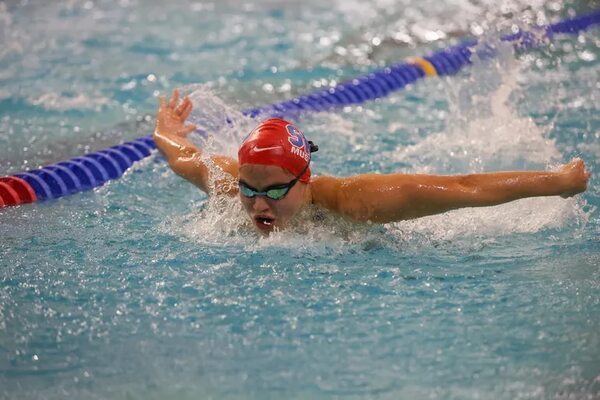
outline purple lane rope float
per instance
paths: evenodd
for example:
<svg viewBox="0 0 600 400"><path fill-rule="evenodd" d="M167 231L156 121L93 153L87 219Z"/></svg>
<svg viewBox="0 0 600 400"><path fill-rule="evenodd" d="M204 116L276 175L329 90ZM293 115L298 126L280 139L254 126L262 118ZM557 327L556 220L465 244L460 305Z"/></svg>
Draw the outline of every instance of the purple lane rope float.
<svg viewBox="0 0 600 400"><path fill-rule="evenodd" d="M495 52L489 46L482 49L476 49L477 41L473 39L426 56L409 58L406 62L392 65L341 83L334 87L323 89L285 101L244 111L244 115L251 117L278 117L283 118L307 112L319 112L356 104L383 97L425 77L453 75L467 65L471 64L473 54L477 54L480 58L492 58ZM0 178L0 208L38 201L57 198L102 186L105 182L119 178L134 163L149 156L156 147L151 135L149 135L95 152L54 164ZM546 27L537 32L520 31L516 33L502 36L500 40L514 43L517 48L526 49L538 46L544 38L552 40L556 34L576 34L600 23L600 10L593 13L564 20Z"/></svg>

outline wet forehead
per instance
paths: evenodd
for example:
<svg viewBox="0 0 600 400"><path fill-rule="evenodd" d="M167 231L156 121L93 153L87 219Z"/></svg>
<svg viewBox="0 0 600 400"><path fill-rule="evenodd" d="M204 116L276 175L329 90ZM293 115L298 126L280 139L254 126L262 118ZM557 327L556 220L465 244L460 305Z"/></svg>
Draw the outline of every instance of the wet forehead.
<svg viewBox="0 0 600 400"><path fill-rule="evenodd" d="M253 164L247 164L239 167L239 176L240 180L253 187L259 189L278 184L285 184L295 178L289 171L277 166Z"/></svg>

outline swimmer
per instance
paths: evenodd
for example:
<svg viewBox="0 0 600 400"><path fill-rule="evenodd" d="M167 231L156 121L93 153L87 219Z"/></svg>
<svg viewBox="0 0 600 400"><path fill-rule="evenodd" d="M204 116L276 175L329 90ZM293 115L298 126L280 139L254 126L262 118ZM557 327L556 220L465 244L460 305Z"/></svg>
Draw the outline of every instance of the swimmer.
<svg viewBox="0 0 600 400"><path fill-rule="evenodd" d="M395 173L389 174L363 174L346 177L323 176L311 177L310 163L311 154L319 148L307 139L294 124L281 119L274 118L263 121L252 131L239 148L237 160L228 156L216 155L203 159L201 150L186 137L197 127L185 122L192 109L192 103L188 96L179 101L179 91L175 89L170 100L161 97L153 136L159 150L166 158L172 170L210 195L223 196L238 196L253 224L263 235L286 228L300 211L311 206L319 210L328 210L335 215L359 222L386 223L422 217L460 208L492 206L523 198L541 196L561 196L566 198L585 191L590 174L585 168L584 162L578 158L555 171L494 172L451 176ZM210 164L222 171L218 179L211 180Z"/></svg>

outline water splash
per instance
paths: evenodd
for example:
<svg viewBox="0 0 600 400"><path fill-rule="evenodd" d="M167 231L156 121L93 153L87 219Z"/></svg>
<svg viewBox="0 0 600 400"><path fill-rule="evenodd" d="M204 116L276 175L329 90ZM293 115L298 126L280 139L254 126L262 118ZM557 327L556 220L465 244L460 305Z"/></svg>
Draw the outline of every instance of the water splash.
<svg viewBox="0 0 600 400"><path fill-rule="evenodd" d="M389 155L392 160L413 165L415 172L444 174L451 173L466 173L502 170L544 169L558 164L562 158L554 140L548 138L549 127L537 127L532 118L519 115L514 108L514 103L511 98L518 89L519 65L512 54L499 46L500 56L495 63L476 61L471 74L467 79L448 82L450 89L451 118L446 131L433 134L412 145L398 148ZM584 224L589 217L589 212L584 212L585 202L578 198L563 199L555 197L525 199L494 207L462 209L434 216L392 224L391 233L402 238L424 236L434 241L453 240L468 237L490 237L519 233L533 233L552 228L559 228L573 221Z"/></svg>
<svg viewBox="0 0 600 400"><path fill-rule="evenodd" d="M532 234L546 229L560 228L572 221L586 222L589 214L583 211L583 203L576 199L563 199L556 197L538 198L524 199L493 207L461 209L434 216L425 217L418 219L391 224L389 232L404 242L413 238L425 238L424 243L460 240L477 240L494 238L498 236L525 233Z"/></svg>
<svg viewBox="0 0 600 400"><path fill-rule="evenodd" d="M289 254L304 255L308 253L315 255L321 254L344 253L357 244L369 251L381 237L382 230L367 224L360 224L340 218L309 206L299 213L285 230L272 232L268 237L262 236L253 226L249 217L243 209L240 201L237 197L221 196L210 196L203 204L188 213L171 218L162 225L162 231L188 241L221 248L240 246L250 253L284 250Z"/></svg>
<svg viewBox="0 0 600 400"><path fill-rule="evenodd" d="M189 122L197 125L196 135L191 135L190 139L195 141L210 154L222 154L237 158L237 150L242 141L256 124L255 120L246 116L234 106L223 101L208 84L193 84L182 87L181 92L189 97L193 104L193 110L188 118Z"/></svg>
<svg viewBox="0 0 600 400"><path fill-rule="evenodd" d="M547 138L548 128L538 127L531 118L518 115L513 108L510 98L517 88L518 66L513 64L500 76L498 64L494 71L487 62L485 66L475 66L473 73L467 80L459 81L453 88L453 83L448 83L451 92L450 99L451 111L447 130L429 135L421 141L405 147L399 147L388 155L392 160L412 165L416 172L425 173L444 173L479 172L503 169L515 169L515 167L542 168L551 163L556 163L562 158L553 140Z"/></svg>

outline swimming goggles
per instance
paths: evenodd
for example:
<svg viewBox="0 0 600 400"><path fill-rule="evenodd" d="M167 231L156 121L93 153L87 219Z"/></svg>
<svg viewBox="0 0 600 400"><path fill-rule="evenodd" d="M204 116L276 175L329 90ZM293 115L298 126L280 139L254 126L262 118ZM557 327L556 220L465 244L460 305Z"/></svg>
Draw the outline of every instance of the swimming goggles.
<svg viewBox="0 0 600 400"><path fill-rule="evenodd" d="M249 198L253 198L256 196L265 196L270 199L275 200L279 200L284 198L292 187L296 184L299 179L295 178L287 184L281 185L277 185L266 188L264 191L259 191L253 188L242 182L239 183L239 186L241 194Z"/></svg>
<svg viewBox="0 0 600 400"><path fill-rule="evenodd" d="M299 175L287 184L270 186L263 191L260 191L248 185L242 181L239 182L239 187L241 194L248 198L253 198L256 196L264 196L273 200L282 200L298 181L308 168L310 164L310 159L306 166ZM318 146L315 145L309 140L310 150L311 153L318 150Z"/></svg>

